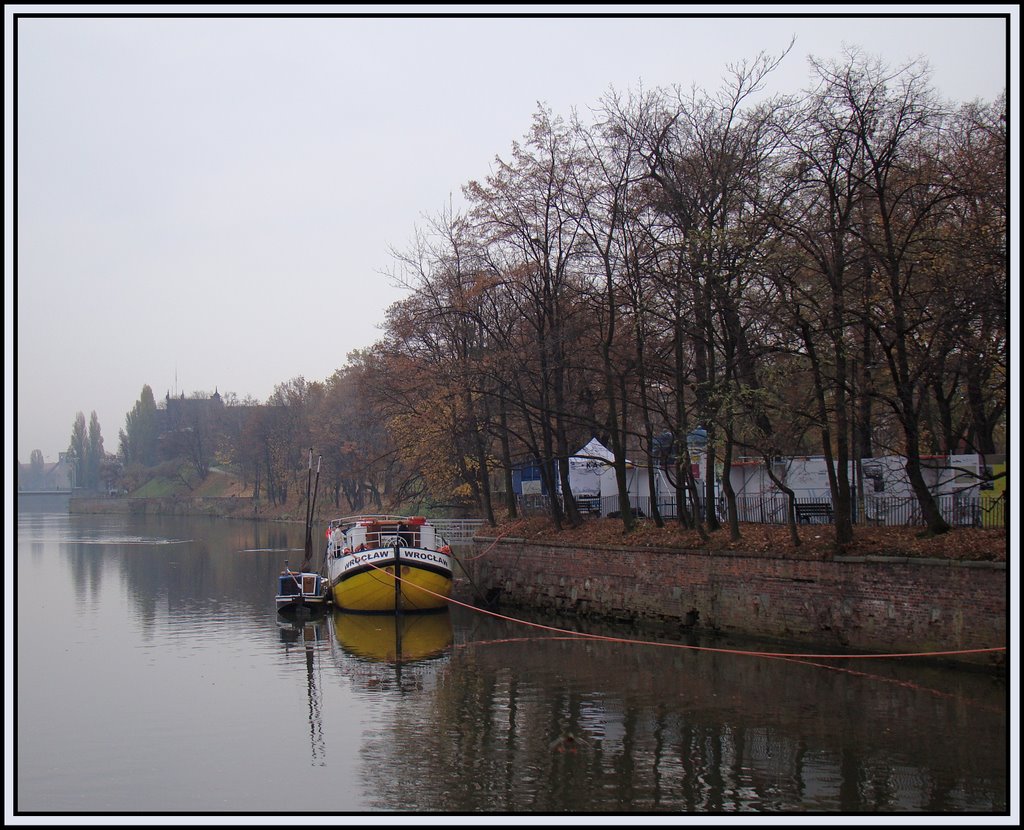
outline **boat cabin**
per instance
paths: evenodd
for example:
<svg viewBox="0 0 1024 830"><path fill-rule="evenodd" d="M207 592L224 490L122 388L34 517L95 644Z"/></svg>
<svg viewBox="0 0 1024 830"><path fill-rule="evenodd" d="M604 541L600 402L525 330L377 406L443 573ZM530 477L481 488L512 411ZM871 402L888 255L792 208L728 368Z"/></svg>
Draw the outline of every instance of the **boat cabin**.
<svg viewBox="0 0 1024 830"><path fill-rule="evenodd" d="M428 523L424 517L390 518L363 518L348 527L341 526L332 529L330 538L335 547L344 546L352 551L385 547L393 547L396 543L404 547L435 549L437 542L435 528Z"/></svg>
<svg viewBox="0 0 1024 830"><path fill-rule="evenodd" d="M321 576L315 573L291 571L286 569L279 576L278 597L318 596L322 594Z"/></svg>

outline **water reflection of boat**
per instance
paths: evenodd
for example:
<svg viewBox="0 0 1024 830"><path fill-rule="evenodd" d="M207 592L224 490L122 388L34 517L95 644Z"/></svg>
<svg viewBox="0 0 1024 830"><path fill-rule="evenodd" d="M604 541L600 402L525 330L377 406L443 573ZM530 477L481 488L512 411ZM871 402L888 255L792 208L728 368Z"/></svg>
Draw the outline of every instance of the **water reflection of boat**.
<svg viewBox="0 0 1024 830"><path fill-rule="evenodd" d="M354 656L370 661L396 663L424 660L441 655L452 642L453 632L450 614L446 609L439 612L419 614L383 615L345 614L336 610L332 616L336 639L345 651Z"/></svg>
<svg viewBox="0 0 1024 830"><path fill-rule="evenodd" d="M277 618L278 631L281 644L285 646L286 653L290 651L290 646L300 645L307 649L314 649L322 642L323 636L325 617L319 617L312 619L301 619L283 616Z"/></svg>
<svg viewBox="0 0 1024 830"><path fill-rule="evenodd" d="M278 617L279 636L287 654L291 653L291 647L302 645L307 679L307 695L312 763L324 766L326 752L321 713L321 696L317 681L315 654L321 645L324 622L323 618L301 621Z"/></svg>
<svg viewBox="0 0 1024 830"><path fill-rule="evenodd" d="M418 611L446 608L452 585L452 560L450 548L425 517L375 515L350 517L331 521L327 531L326 564L334 605L345 611L375 612ZM395 579L395 566L400 567L400 579Z"/></svg>

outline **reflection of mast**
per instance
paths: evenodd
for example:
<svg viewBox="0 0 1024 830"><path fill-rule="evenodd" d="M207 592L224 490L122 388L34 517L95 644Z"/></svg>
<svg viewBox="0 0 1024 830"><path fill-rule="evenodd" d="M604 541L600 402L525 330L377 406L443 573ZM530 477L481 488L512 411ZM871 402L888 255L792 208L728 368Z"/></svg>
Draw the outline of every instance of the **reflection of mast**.
<svg viewBox="0 0 1024 830"><path fill-rule="evenodd" d="M317 638L315 626L310 625L303 628L307 674L307 692L309 704L309 714L312 764L324 766L326 752L322 726L320 697L314 674L314 649ZM308 632L313 637L306 637Z"/></svg>
<svg viewBox="0 0 1024 830"><path fill-rule="evenodd" d="M402 650L402 622L401 611L397 610L395 630L395 667L397 688L401 691ZM397 564L396 566L396 575L397 573Z"/></svg>
<svg viewBox="0 0 1024 830"><path fill-rule="evenodd" d="M397 687L401 692L401 668L402 646L402 606L400 552L400 540L396 537L394 548L394 573L395 595L395 656L396 678Z"/></svg>
<svg viewBox="0 0 1024 830"><path fill-rule="evenodd" d="M312 765L325 766L326 752L321 713L321 698L316 677L314 655L320 639L320 625L322 621L318 620L304 625L287 624L281 626L280 633L286 652L290 652L290 647L301 635L303 642L307 676L307 697L310 732Z"/></svg>

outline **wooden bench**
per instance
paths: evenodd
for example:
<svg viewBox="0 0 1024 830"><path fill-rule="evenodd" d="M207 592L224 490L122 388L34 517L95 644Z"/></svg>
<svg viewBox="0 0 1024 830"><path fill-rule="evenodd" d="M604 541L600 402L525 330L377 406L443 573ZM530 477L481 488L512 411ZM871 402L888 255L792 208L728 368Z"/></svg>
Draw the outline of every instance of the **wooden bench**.
<svg viewBox="0 0 1024 830"><path fill-rule="evenodd" d="M808 524L812 523L812 519L819 518L824 518L827 523L833 523L833 510L831 502L807 502L803 503L797 503L795 507L797 522L801 524Z"/></svg>

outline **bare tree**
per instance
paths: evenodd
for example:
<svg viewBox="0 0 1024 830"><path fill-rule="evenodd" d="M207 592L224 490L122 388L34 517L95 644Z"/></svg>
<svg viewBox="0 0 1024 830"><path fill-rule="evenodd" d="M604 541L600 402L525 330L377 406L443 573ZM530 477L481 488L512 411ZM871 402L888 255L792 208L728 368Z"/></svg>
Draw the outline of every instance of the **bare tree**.
<svg viewBox="0 0 1024 830"><path fill-rule="evenodd" d="M582 521L569 484L569 442L570 348L574 315L578 314L572 265L577 255L578 219L571 210L568 190L576 160L576 149L565 125L542 106L536 114L525 145L514 143L511 162L496 160L497 170L483 183L471 182L464 190L474 206L473 215L485 236L493 269L516 280L517 310L532 330L538 371L536 409L523 412L534 419L542 448L538 459L551 506L554 524L576 526Z"/></svg>

